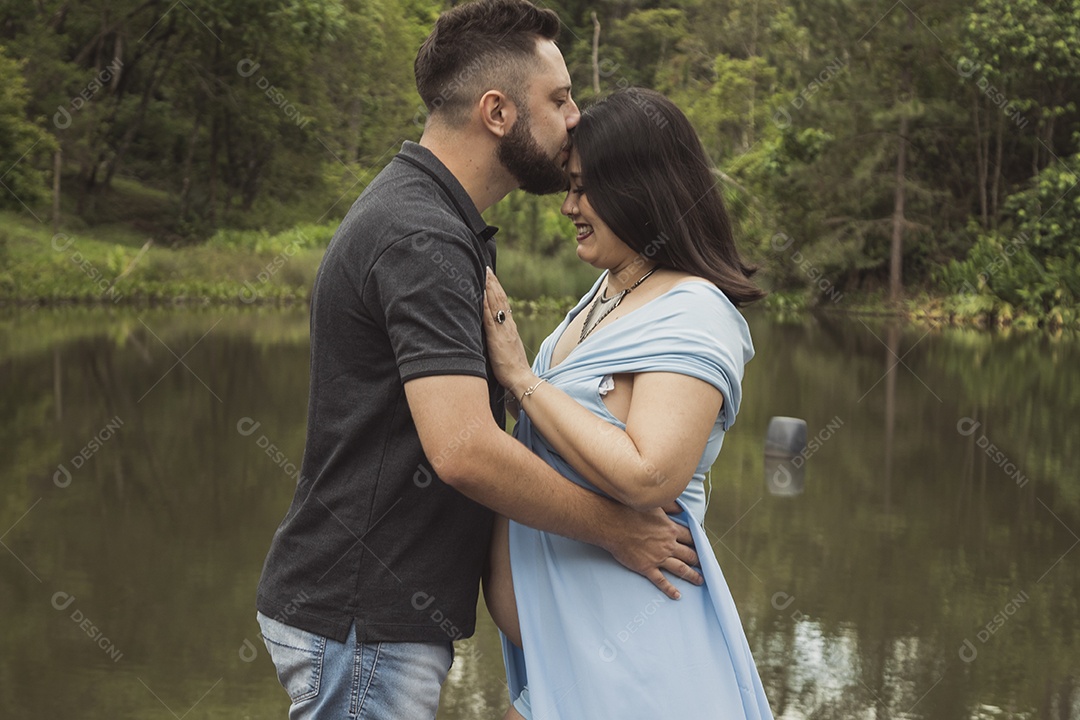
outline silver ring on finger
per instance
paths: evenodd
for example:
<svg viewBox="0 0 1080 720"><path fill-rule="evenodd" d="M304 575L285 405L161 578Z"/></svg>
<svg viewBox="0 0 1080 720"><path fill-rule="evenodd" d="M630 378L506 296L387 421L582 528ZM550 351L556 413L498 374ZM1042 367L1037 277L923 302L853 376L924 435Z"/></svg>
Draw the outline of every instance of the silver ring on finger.
<svg viewBox="0 0 1080 720"><path fill-rule="evenodd" d="M501 324L505 323L507 315L505 311L501 310L498 310L495 315L496 322Z"/></svg>

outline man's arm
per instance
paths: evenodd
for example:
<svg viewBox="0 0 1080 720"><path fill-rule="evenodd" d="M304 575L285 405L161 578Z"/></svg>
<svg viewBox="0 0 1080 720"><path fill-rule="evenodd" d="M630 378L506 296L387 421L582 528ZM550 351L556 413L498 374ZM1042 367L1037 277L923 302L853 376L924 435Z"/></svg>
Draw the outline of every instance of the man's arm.
<svg viewBox="0 0 1080 720"><path fill-rule="evenodd" d="M464 495L524 525L606 548L623 565L649 579L670 597L678 599L679 593L660 569L700 584L702 578L690 566L698 564L687 529L669 519L660 508L643 513L619 504L568 481L496 425L489 410L486 381L474 376L436 375L408 380L404 386L407 400L425 452L439 477Z"/></svg>

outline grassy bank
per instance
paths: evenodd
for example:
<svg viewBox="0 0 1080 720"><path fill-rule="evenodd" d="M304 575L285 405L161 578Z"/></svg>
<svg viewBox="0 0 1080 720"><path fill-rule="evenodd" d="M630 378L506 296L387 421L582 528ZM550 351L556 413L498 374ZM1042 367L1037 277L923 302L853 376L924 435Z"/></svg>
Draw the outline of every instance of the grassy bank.
<svg viewBox="0 0 1080 720"><path fill-rule="evenodd" d="M227 303L292 302L305 300L323 251L335 228L328 226L304 226L273 236L261 231L221 231L203 245L177 249L160 246L130 226L110 225L54 234L48 228L18 213L0 213L0 300L10 303L36 304L59 303L147 303L222 302Z"/></svg>
<svg viewBox="0 0 1080 720"><path fill-rule="evenodd" d="M162 218L171 218L170 200L163 192L127 179L117 179L91 215L80 218L73 207L64 206L65 223L58 234L25 211L0 211L0 305L172 305L177 304L250 305L306 304L321 258L341 218L329 215L322 224L295 224L288 219L318 217L308 200L231 219L230 224L248 228L257 221L280 230L223 228L201 241L180 234ZM977 283L946 282L941 287L967 287L967 294L951 294L939 288L912 290L902 304L890 304L883 292L815 294L812 290L785 290L771 293L759 307L773 313L796 315L811 311L895 317L926 326L1033 329L1080 329L1080 311L1066 303L1066 296L1054 301L1064 303L1038 314L1016 307ZM490 221L502 226L497 271L520 313L566 311L594 281L599 272L576 258L574 243L556 210L547 208L538 221L534 208L515 196L493 210ZM994 281L1005 282L1007 268L996 261ZM761 281L768 285L769 272L766 266Z"/></svg>
<svg viewBox="0 0 1080 720"><path fill-rule="evenodd" d="M303 225L275 234L262 230L220 230L203 244L176 248L160 245L130 225L110 224L56 233L24 214L0 211L0 303L30 305L55 304L285 304L306 302L323 254L337 226L337 221L320 225ZM578 261L571 251L552 258L534 258L510 246L499 250L498 265L500 278L514 294L522 311L562 310L590 286L598 272Z"/></svg>
<svg viewBox="0 0 1080 720"><path fill-rule="evenodd" d="M160 246L131 224L113 223L55 234L23 213L0 212L0 303L15 305L41 305L286 304L306 303L321 258L338 222L319 225L303 225L275 234L262 230L219 230L206 243L178 248ZM977 294L935 296L925 291L893 307L882 294L846 294L840 302L822 302L802 291L773 292L760 305L767 311L788 314L812 311L895 316L917 324L1022 329L1080 329L1080 315L1073 308L1060 308L1044 317L1022 312L992 296ZM499 278L514 297L517 312L565 312L596 278L598 271L578 261L570 244L559 256L538 258L513 247L501 247L498 259Z"/></svg>
<svg viewBox="0 0 1080 720"><path fill-rule="evenodd" d="M798 291L772 292L760 305L769 312L788 314L811 312L839 313L857 316L893 317L909 323L930 327L941 326L986 329L1044 330L1054 333L1066 330L1080 330L1080 312L1070 307L1058 307L1047 313L1037 314L1020 309L990 294L971 293L959 294L937 294L923 290L893 305L884 293L847 293L841 302L822 301L808 292Z"/></svg>
<svg viewBox="0 0 1080 720"><path fill-rule="evenodd" d="M993 296L977 294L962 294L939 297L924 295L905 302L903 311L911 320L922 324L960 326L983 328L1030 330L1043 329L1051 332L1080 329L1080 318L1075 309L1066 307L1056 308L1045 314L1037 315L1018 308Z"/></svg>

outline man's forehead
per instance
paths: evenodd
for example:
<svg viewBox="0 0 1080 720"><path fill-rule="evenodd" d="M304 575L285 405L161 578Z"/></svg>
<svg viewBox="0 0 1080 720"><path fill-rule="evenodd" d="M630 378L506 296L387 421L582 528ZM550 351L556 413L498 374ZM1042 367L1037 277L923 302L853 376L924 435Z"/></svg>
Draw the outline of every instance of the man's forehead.
<svg viewBox="0 0 1080 720"><path fill-rule="evenodd" d="M538 45L538 51L541 61L538 71L534 75L534 82L545 91L553 91L559 89L569 89L571 80L562 55L557 45L552 40L541 40Z"/></svg>

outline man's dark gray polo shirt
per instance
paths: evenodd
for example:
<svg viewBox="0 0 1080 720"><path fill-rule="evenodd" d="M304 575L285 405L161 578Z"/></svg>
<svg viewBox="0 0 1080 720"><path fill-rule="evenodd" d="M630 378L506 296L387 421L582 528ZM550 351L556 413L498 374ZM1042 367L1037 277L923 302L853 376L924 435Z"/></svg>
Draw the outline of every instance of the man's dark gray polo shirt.
<svg viewBox="0 0 1080 720"><path fill-rule="evenodd" d="M487 226L459 182L429 150L407 141L397 156L365 189L339 227L320 266L311 297L311 372L306 443L301 476L293 502L272 541L259 586L257 609L290 625L343 642L355 620L359 641L432 642L473 635L479 580L486 557L493 514L435 477L421 446L404 393L405 381L431 375L466 375L489 378L482 335L482 307L486 265L494 265L494 228ZM501 391L492 378L488 382L493 414L502 426ZM461 440L478 428L460 427Z"/></svg>

